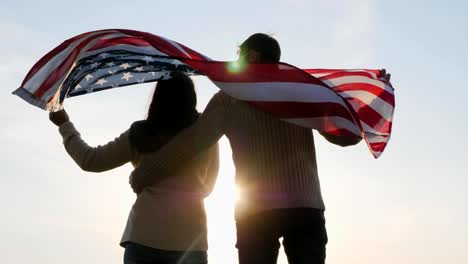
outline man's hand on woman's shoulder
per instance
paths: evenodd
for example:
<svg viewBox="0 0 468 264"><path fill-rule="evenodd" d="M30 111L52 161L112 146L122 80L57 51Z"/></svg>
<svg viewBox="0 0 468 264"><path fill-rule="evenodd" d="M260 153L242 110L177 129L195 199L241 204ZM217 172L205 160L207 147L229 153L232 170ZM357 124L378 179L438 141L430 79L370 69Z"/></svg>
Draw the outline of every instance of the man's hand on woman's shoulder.
<svg viewBox="0 0 468 264"><path fill-rule="evenodd" d="M139 185L135 179L135 177L133 173L134 172L132 172L129 178L129 183L131 187L132 188L134 193L138 195L139 194L140 194L143 188L140 186Z"/></svg>

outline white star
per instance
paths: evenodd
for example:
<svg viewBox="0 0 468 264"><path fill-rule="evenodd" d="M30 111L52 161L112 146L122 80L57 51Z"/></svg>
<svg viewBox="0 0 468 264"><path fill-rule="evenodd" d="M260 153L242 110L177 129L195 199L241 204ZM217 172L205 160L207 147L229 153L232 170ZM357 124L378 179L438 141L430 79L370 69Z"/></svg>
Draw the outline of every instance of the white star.
<svg viewBox="0 0 468 264"><path fill-rule="evenodd" d="M155 76L155 72L149 72L149 74L152 74L150 75Z"/></svg>
<svg viewBox="0 0 468 264"><path fill-rule="evenodd" d="M143 71L143 66L139 66L141 67L136 67L135 70L139 72Z"/></svg>
<svg viewBox="0 0 468 264"><path fill-rule="evenodd" d="M108 73L112 75L113 74L118 70L111 71L113 70L108 70Z"/></svg>
<svg viewBox="0 0 468 264"><path fill-rule="evenodd" d="M144 56L143 59L145 62L146 60L146 64L150 64L148 63L154 61L154 59L153 58L148 56Z"/></svg>
<svg viewBox="0 0 468 264"><path fill-rule="evenodd" d="M75 86L75 89L81 89L83 87L79 84Z"/></svg>
<svg viewBox="0 0 468 264"><path fill-rule="evenodd" d="M178 60L173 60L173 64L176 68L180 65L184 65L185 64Z"/></svg>
<svg viewBox="0 0 468 264"><path fill-rule="evenodd" d="M99 55L99 57L104 58L108 57L108 54L107 53L103 53Z"/></svg>
<svg viewBox="0 0 468 264"><path fill-rule="evenodd" d="M108 67L111 67L115 65L115 63L113 62L110 62L106 63L107 68Z"/></svg>
<svg viewBox="0 0 468 264"><path fill-rule="evenodd" d="M93 78L95 77L90 74L87 74L85 77L86 81L90 81L88 80Z"/></svg>
<svg viewBox="0 0 468 264"><path fill-rule="evenodd" d="M125 72L121 78L121 79L125 79L126 81L130 81L128 80L134 76L129 72Z"/></svg>
<svg viewBox="0 0 468 264"><path fill-rule="evenodd" d="M109 82L103 78L102 78L100 79L96 82L96 83L102 86L106 83Z"/></svg>
<svg viewBox="0 0 468 264"><path fill-rule="evenodd" d="M127 68L131 67L131 65L127 63L123 63L125 64L120 64L122 65L118 66L126 70Z"/></svg>
<svg viewBox="0 0 468 264"><path fill-rule="evenodd" d="M167 80L171 79L171 75L170 72L164 72L162 78L162 80Z"/></svg>
<svg viewBox="0 0 468 264"><path fill-rule="evenodd" d="M93 62L95 63L91 64L91 67L92 69L97 67L99 64L97 62Z"/></svg>
<svg viewBox="0 0 468 264"><path fill-rule="evenodd" d="M195 70L187 69L186 73L189 75L191 75L195 73Z"/></svg>
<svg viewBox="0 0 468 264"><path fill-rule="evenodd" d="M145 78L141 78L143 79L137 79L138 83L143 83L145 80Z"/></svg>

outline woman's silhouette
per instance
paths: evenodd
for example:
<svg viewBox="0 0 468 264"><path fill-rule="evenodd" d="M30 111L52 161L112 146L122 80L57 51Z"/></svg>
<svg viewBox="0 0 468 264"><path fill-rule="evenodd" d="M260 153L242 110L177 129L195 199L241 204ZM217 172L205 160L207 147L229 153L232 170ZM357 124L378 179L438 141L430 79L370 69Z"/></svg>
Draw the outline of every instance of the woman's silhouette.
<svg viewBox="0 0 468 264"><path fill-rule="evenodd" d="M218 169L218 146L215 145L208 150L199 154L187 163L181 163L177 171L173 171L171 176L158 185L145 188L138 196L130 212L125 230L120 244L125 248L124 263L207 263L207 235L206 218L203 200L211 191L215 182ZM90 147L81 138L79 133L70 121L65 110L50 113L49 117L52 122L57 125L62 136L65 149L78 165L84 170L94 172L101 172L118 167L128 162L132 163L134 167L139 167L141 159L145 154L156 151L182 130L188 127L197 120L199 114L196 110L196 95L192 79L181 73L173 73L171 79L158 82L149 108L146 120L138 121L132 124L130 128L112 141L102 146Z"/></svg>

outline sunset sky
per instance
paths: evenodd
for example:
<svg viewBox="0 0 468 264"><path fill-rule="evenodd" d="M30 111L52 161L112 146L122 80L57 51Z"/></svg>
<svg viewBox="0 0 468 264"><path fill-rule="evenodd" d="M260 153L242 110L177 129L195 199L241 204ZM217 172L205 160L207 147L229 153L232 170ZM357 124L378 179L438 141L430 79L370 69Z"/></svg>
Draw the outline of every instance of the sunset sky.
<svg viewBox="0 0 468 264"><path fill-rule="evenodd" d="M118 244L135 196L127 184L132 167L128 165L100 174L83 172L65 152L57 128L48 121L47 113L10 94L19 85L32 65L43 55L66 39L86 31L109 28L124 28L146 31L175 40L216 60L232 60L236 58L237 46L252 33L263 32L272 34L282 45L282 61L304 68L385 68L392 73L392 83L395 88L396 102L392 139L381 157L375 161L363 142L353 147L341 148L328 143L316 133L316 147L329 239L327 247L327 264L468 263L468 112L464 107L468 98L468 89L464 79L468 74L468 2L452 0L442 1L305 0L225 1L48 1L1 0L0 9L0 49L2 56L0 67L0 117L3 124L0 130L0 165L2 169L0 191L1 225L0 262L20 264L33 263L121 263L124 250ZM133 121L144 118L154 83L121 88L68 99L65 106L72 120L86 141L92 145L104 144L126 130ZM237 264L233 207L235 198L234 187L234 170L227 138L221 139L221 167L215 191L207 200L209 236L209 263ZM198 108L201 112L217 88L205 77L194 77L199 100ZM278 263L288 263L282 251Z"/></svg>

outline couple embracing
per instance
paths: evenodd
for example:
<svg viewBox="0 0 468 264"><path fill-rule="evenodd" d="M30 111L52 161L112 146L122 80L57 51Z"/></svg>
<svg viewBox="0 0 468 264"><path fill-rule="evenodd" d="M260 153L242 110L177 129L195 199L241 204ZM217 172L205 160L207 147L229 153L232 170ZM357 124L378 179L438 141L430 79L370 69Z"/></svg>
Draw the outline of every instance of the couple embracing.
<svg viewBox="0 0 468 264"><path fill-rule="evenodd" d="M135 169L130 178L130 183L137 197L129 215L126 227L120 244L125 247L124 264L174 263L199 264L207 263L207 232L206 217L203 200L209 195L215 183L219 166L217 141L224 135L229 139L236 169L236 184L241 191L242 199L236 206L235 214L239 263L243 264L276 263L280 246L279 238L283 238L283 244L289 263L325 263L327 236L325 227L324 210L317 169L313 130L282 121L246 103L219 92L213 96L203 113L196 112L196 96L193 81L183 73L174 73L171 79L157 82L146 120L134 122L129 129L114 140L102 146L90 147L81 137L64 110L49 114L50 120L58 126L66 151L83 170L97 172L109 170L131 162ZM240 63L276 63L280 61L280 46L274 38L260 32L251 36L240 46L239 59ZM356 145L362 139L336 136L321 133L330 142L341 146Z"/></svg>

